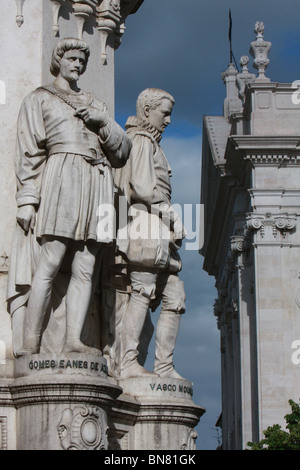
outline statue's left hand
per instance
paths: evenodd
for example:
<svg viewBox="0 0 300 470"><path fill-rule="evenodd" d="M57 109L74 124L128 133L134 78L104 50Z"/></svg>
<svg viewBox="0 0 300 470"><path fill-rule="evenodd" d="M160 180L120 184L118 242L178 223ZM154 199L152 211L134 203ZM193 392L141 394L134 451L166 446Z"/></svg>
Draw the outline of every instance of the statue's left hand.
<svg viewBox="0 0 300 470"><path fill-rule="evenodd" d="M84 120L85 123L89 125L102 127L107 123L108 119L108 118L107 114L105 110L101 110L98 108L90 106L84 106L86 107L81 107L77 109L74 115Z"/></svg>
<svg viewBox="0 0 300 470"><path fill-rule="evenodd" d="M30 228L33 230L36 220L36 211L33 205L25 205L20 207L19 208L17 214L17 221L26 233Z"/></svg>

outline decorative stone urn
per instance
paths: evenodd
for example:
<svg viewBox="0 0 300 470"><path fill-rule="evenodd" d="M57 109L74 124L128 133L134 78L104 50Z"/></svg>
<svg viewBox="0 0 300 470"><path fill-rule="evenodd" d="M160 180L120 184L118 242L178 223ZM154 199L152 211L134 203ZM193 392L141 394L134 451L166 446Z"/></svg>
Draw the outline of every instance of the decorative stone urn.
<svg viewBox="0 0 300 470"><path fill-rule="evenodd" d="M255 29L254 30L257 36L256 40L251 43L249 52L254 59L253 66L259 71L259 75L256 81L271 81L265 75L265 71L269 64L268 54L271 47L271 43L269 41L265 41L263 36L264 30L264 26L263 22L258 21L255 25Z"/></svg>

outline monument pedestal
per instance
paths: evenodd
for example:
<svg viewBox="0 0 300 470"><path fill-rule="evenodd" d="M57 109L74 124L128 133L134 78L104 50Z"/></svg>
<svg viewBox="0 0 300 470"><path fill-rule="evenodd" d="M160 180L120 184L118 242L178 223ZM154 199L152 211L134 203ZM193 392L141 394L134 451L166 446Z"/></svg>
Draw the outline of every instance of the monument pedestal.
<svg viewBox="0 0 300 470"><path fill-rule="evenodd" d="M192 383L188 380L154 377L146 378L134 378L119 380L118 384L123 390L123 394L119 396L114 407L110 411L113 415L116 437L119 433L119 439L115 440L116 448L140 450L195 450L197 434L194 428L205 411L203 407L195 405L192 399L193 392ZM131 416L124 411L131 409Z"/></svg>
<svg viewBox="0 0 300 470"><path fill-rule="evenodd" d="M93 356L82 354L70 353L68 354L37 354L16 359L14 370L15 379L7 379L0 388L0 448L12 450L93 450L195 450L197 434L194 429L206 409L194 404L192 383L187 380L155 377L126 379L118 381L108 376L106 359L101 356Z"/></svg>
<svg viewBox="0 0 300 470"><path fill-rule="evenodd" d="M17 446L18 450L99 450L108 448L107 433L107 412L121 392L121 388L110 382L107 373L106 360L99 356L72 353L64 355L42 354L29 356L20 358L15 361L15 380L10 387L12 400L17 411L16 422Z"/></svg>

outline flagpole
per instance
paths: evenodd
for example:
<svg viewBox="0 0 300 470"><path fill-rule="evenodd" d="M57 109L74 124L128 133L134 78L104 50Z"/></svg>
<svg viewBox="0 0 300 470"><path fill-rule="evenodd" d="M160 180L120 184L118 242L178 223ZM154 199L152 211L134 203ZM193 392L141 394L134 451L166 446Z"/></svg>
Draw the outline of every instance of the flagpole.
<svg viewBox="0 0 300 470"><path fill-rule="evenodd" d="M232 22L231 9L229 9L229 36L230 52L230 63L232 63L233 54L232 51Z"/></svg>
<svg viewBox="0 0 300 470"><path fill-rule="evenodd" d="M229 9L229 35L230 53L230 63L233 63L233 59L235 64L237 70L239 70L235 57L233 53L232 46L232 20L231 9Z"/></svg>

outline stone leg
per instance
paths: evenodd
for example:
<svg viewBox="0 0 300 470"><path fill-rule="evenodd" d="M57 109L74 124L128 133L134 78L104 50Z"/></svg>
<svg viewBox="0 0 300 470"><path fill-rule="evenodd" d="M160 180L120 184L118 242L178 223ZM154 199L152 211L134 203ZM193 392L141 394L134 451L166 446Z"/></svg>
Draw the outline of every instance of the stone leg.
<svg viewBox="0 0 300 470"><path fill-rule="evenodd" d="M12 316L11 320L12 330L12 338L13 354L16 355L19 349L23 346L24 332L25 321L26 311L26 306L22 306L16 310Z"/></svg>
<svg viewBox="0 0 300 470"><path fill-rule="evenodd" d="M130 275L131 279L132 291L130 295L130 300L123 318L122 339L122 351L121 372L120 376L123 378L144 376L151 374L138 363L138 349L141 336L151 299L154 297L157 275L157 273L137 271L132 271Z"/></svg>
<svg viewBox="0 0 300 470"><path fill-rule="evenodd" d="M39 261L33 280L25 317L24 342L22 347L16 353L17 356L38 353L44 321L51 297L53 281L59 269L66 251L67 245L67 241L59 240L50 240L45 238L43 241Z"/></svg>
<svg viewBox="0 0 300 470"><path fill-rule="evenodd" d="M63 348L63 352L80 352L88 354L100 354L99 350L84 345L80 339L83 328L90 305L93 288L93 276L96 257L100 244L93 242L85 244L75 245L75 250L71 268L71 277L66 297L66 337L65 344Z"/></svg>
<svg viewBox="0 0 300 470"><path fill-rule="evenodd" d="M154 372L161 377L167 377L179 379L183 378L175 371L173 361L173 356L180 323L181 315L185 310L185 296L183 282L179 279L177 275L171 274L167 275L163 274L158 277L157 290L161 290L162 302L162 306L160 316L156 328L155 360L154 365Z"/></svg>

